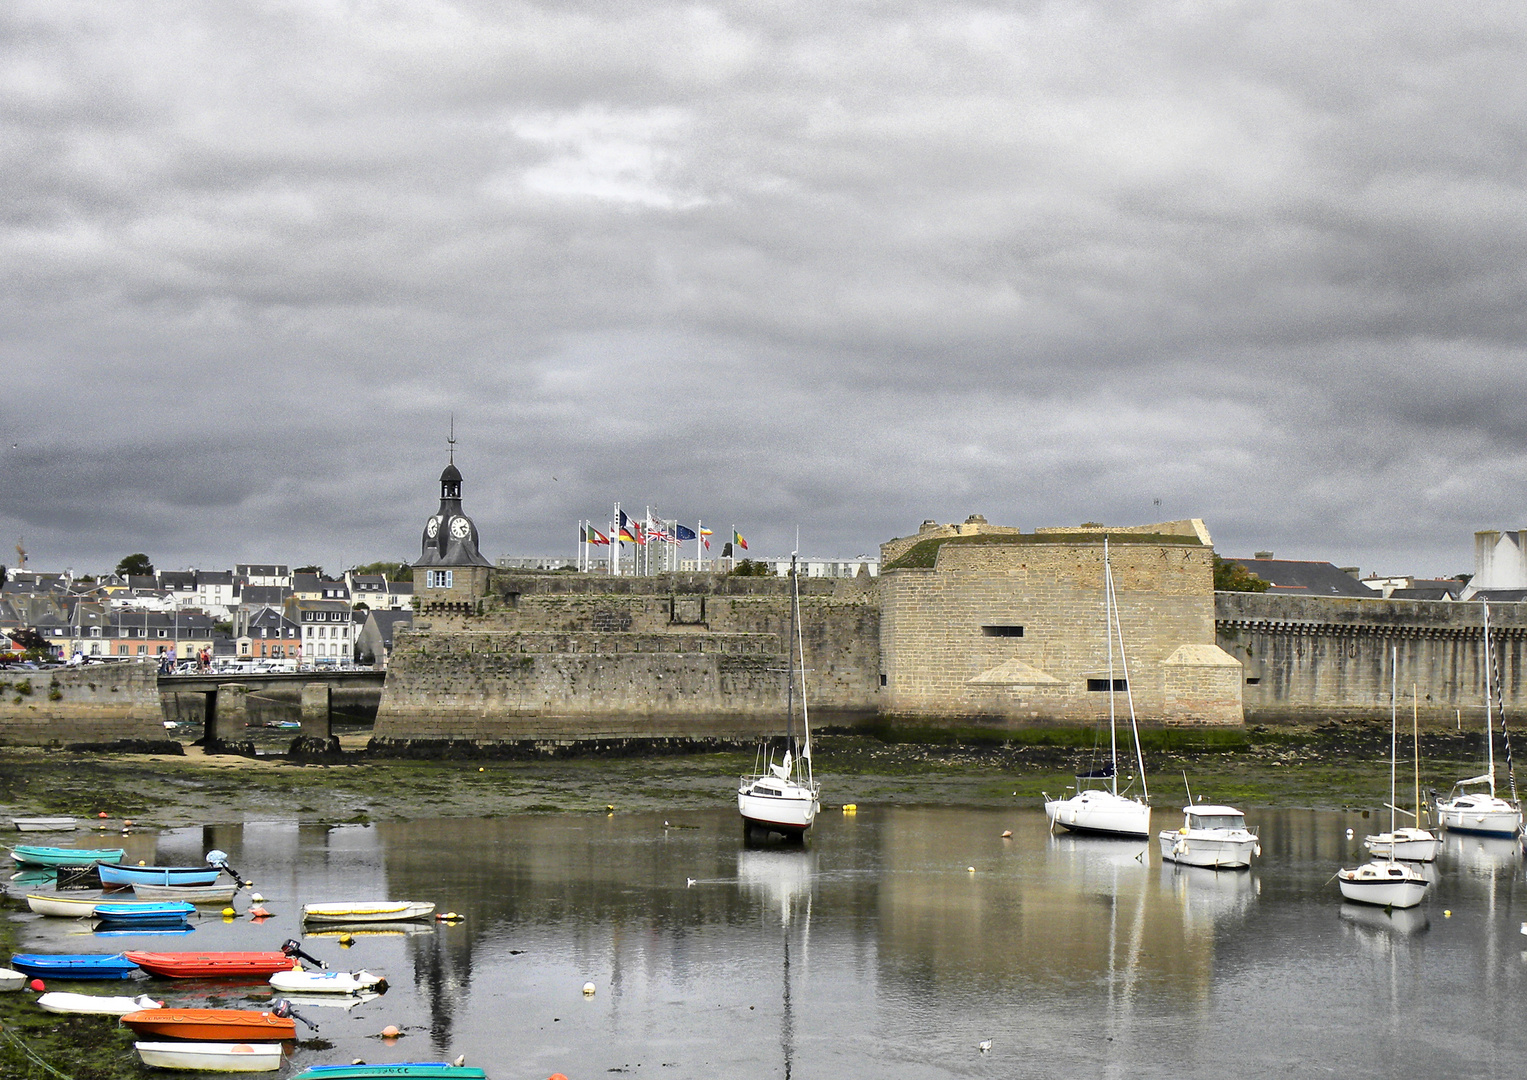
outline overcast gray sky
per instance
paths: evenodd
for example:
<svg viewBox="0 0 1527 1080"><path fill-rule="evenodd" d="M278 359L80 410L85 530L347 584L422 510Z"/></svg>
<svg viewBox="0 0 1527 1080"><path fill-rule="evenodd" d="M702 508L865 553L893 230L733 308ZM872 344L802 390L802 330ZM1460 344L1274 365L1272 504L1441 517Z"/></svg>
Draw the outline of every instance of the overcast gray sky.
<svg viewBox="0 0 1527 1080"><path fill-rule="evenodd" d="M466 502L489 554L571 554L578 518L608 519L612 501L744 531L757 554L787 553L797 524L807 553L854 556L931 518L1036 526L1202 516L1226 555L1264 549L1386 573L1471 571L1474 529L1524 527L1524 357L1527 322L1527 9L1506 4L798 2L153 2L114 4L13 0L0 8L0 358L4 369L0 525L44 568L102 569L139 550L163 567L416 558L454 411Z"/></svg>

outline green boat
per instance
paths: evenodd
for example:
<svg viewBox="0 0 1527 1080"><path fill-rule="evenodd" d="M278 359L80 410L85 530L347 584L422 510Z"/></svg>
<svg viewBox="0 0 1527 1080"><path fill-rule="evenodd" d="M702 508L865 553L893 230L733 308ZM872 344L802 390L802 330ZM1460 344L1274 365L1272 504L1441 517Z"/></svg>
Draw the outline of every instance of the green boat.
<svg viewBox="0 0 1527 1080"><path fill-rule="evenodd" d="M386 1078L406 1078L410 1080L486 1080L484 1069L443 1063L410 1062L408 1063L337 1065L314 1066L294 1076L290 1080L382 1080Z"/></svg>
<svg viewBox="0 0 1527 1080"><path fill-rule="evenodd" d="M24 845L17 845L11 849L12 858L18 865L46 867L69 867L90 865L103 862L112 863L120 862L125 856L125 849L99 849L65 848Z"/></svg>

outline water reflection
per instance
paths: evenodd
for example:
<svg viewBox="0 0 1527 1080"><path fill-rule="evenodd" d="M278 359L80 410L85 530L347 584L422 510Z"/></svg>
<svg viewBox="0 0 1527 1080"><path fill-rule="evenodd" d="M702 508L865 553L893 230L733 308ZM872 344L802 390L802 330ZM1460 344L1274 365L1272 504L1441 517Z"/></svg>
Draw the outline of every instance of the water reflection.
<svg viewBox="0 0 1527 1080"><path fill-rule="evenodd" d="M349 1002L343 1023L324 1025L331 1052L297 1051L293 1066L385 1056L370 1035L392 1022L410 1032L388 1059L467 1056L499 1080L538 1073L886 1077L997 1075L1225 1075L1225 1032L1234 1031L1235 1073L1497 1073L1527 1051L1512 1005L1527 987L1516 849L1481 838L1450 836L1433 871L1433 894L1421 908L1390 913L1342 903L1329 875L1365 857L1356 813L1256 812L1265 855L1249 873L1163 865L1147 844L1050 835L1042 812L890 808L820 817L807 848L744 849L729 805L666 828L660 815L560 815L330 827L275 822L138 837L137 859L188 865L216 846L256 882L274 916L265 924L198 917L196 948L267 949L301 933L300 904L315 901L425 899L466 916L459 926L426 923L312 928L312 949L332 966L385 973L393 987L385 999ZM16 913L36 951L90 951L88 929ZM215 985L153 984L181 1005L220 992ZM238 992L255 999L266 990L252 983ZM1446 1030L1434 1043L1414 1032Z"/></svg>

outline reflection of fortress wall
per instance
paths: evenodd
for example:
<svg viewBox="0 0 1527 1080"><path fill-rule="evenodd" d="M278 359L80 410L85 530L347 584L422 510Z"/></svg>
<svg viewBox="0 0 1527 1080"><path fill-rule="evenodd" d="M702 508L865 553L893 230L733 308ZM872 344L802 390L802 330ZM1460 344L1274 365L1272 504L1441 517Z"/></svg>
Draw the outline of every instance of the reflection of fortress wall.
<svg viewBox="0 0 1527 1080"><path fill-rule="evenodd" d="M1364 599L1219 592L1215 597L1218 638L1222 647L1245 665L1245 711L1249 722L1288 722L1319 718L1388 720L1392 649L1398 649L1397 682L1404 700L1414 682L1419 688L1419 713L1422 721L1456 723L1457 710L1473 711L1482 726L1484 702L1483 613L1480 604L1396 599ZM1506 708L1519 707L1527 694L1527 604L1491 604L1491 623L1501 670Z"/></svg>
<svg viewBox="0 0 1527 1080"><path fill-rule="evenodd" d="M967 718L1004 722L1092 722L1108 716L1108 643L1105 637L1104 546L1100 539L1023 537L1023 542L943 543L931 568L882 570L882 649L887 691L886 710L896 716ZM1135 705L1142 721L1173 724L1240 723L1241 666L1215 646L1211 550L1192 536L1177 544L1117 537L1109 547ZM1113 678L1125 678L1116 645Z"/></svg>
<svg viewBox="0 0 1527 1080"><path fill-rule="evenodd" d="M1134 858L1143 845L1067 838L1048 840L1041 827L1024 830L974 876L953 865L943 877L929 874L926 867L949 862L948 852L970 850L970 815L956 812L944 815L921 811L909 816L890 812L883 831L885 868L879 892L881 965L953 988L1043 979L1046 972L1067 985L1139 977L1170 980L1176 992L1206 996L1212 971L1213 926L1184 920L1184 904L1155 868ZM1045 866L1002 867L1033 845L1045 845Z"/></svg>

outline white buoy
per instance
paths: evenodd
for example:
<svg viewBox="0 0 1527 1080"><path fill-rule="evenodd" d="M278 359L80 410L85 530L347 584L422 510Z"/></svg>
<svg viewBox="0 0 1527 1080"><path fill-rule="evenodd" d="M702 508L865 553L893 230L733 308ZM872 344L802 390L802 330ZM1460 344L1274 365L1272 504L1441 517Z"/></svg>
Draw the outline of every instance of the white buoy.
<svg viewBox="0 0 1527 1080"><path fill-rule="evenodd" d="M1354 830L1349 827L1346 831L1346 838L1350 840L1354 838Z"/></svg>
<svg viewBox="0 0 1527 1080"><path fill-rule="evenodd" d="M992 1046L992 1040L988 1039L982 1041L978 1044L978 1048L982 1053L989 1051Z"/></svg>
<svg viewBox="0 0 1527 1080"><path fill-rule="evenodd" d="M583 996L594 996L596 989L594 982L586 982L582 989Z"/></svg>
<svg viewBox="0 0 1527 1080"><path fill-rule="evenodd" d="M968 866L966 870L970 873L975 873L975 866Z"/></svg>
<svg viewBox="0 0 1527 1080"><path fill-rule="evenodd" d="M260 904L265 902L265 898L260 893L253 893L250 899L253 903Z"/></svg>

